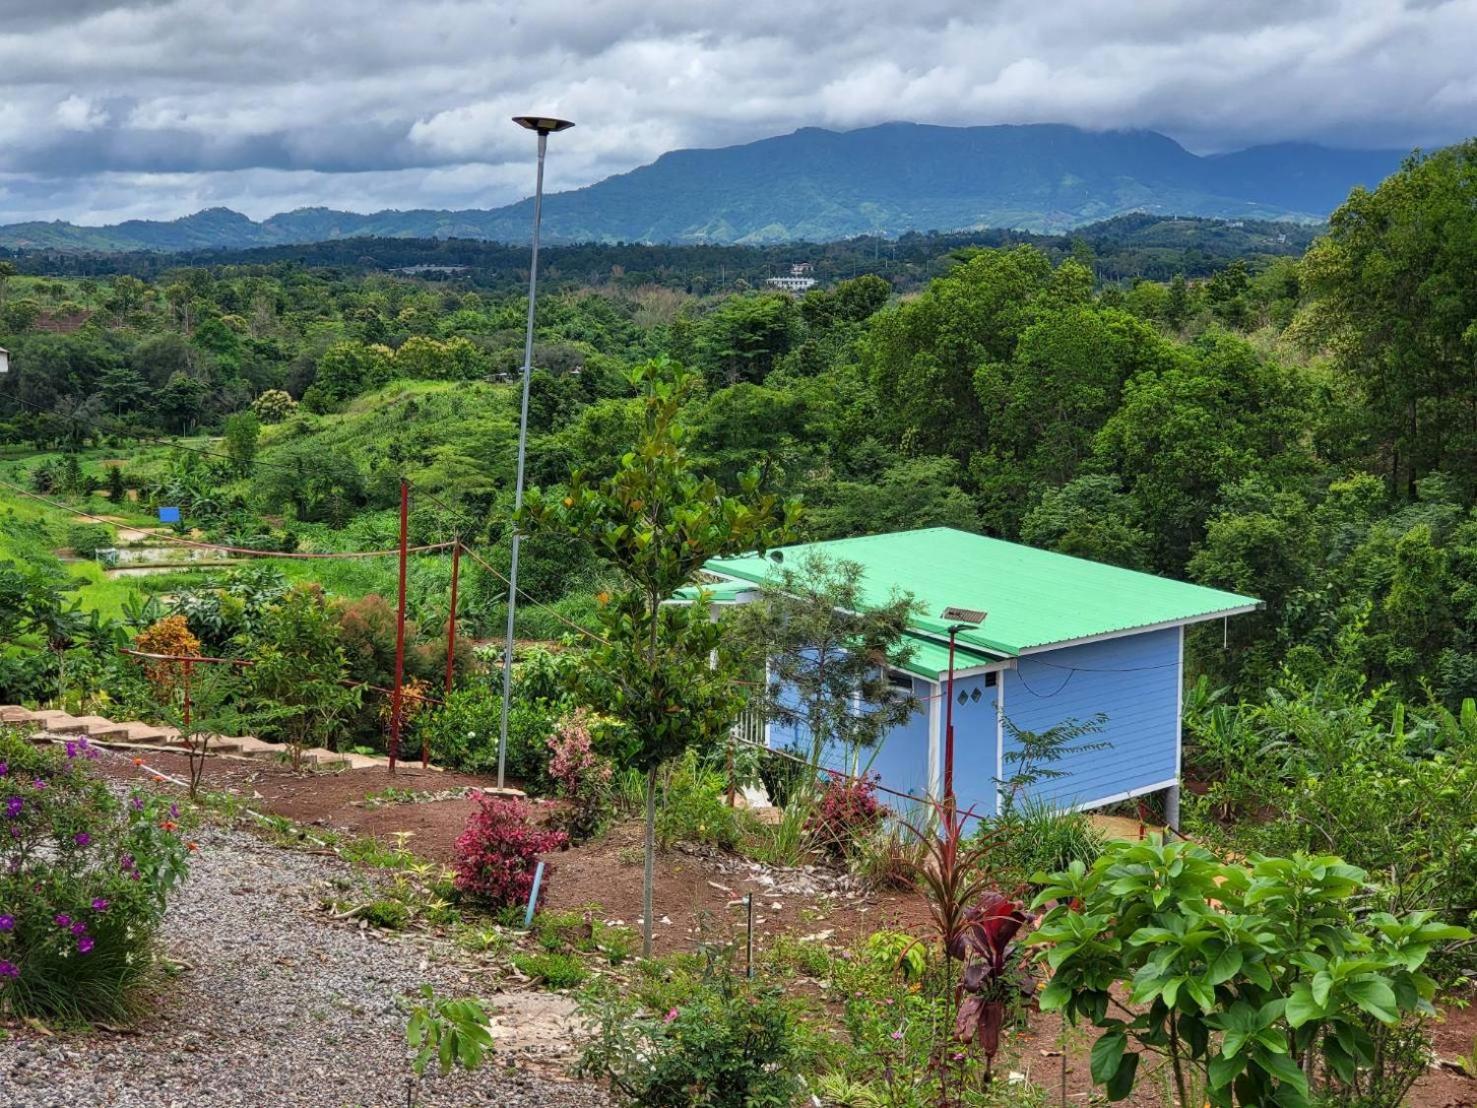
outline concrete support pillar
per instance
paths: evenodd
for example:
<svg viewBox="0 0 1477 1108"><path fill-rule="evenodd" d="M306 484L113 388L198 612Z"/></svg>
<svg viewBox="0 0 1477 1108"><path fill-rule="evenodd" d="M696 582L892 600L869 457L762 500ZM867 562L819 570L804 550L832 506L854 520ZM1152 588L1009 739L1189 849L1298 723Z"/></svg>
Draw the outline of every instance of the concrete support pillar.
<svg viewBox="0 0 1477 1108"><path fill-rule="evenodd" d="M1178 832L1180 827L1180 786L1178 782L1164 790L1163 805L1165 822L1174 832Z"/></svg>

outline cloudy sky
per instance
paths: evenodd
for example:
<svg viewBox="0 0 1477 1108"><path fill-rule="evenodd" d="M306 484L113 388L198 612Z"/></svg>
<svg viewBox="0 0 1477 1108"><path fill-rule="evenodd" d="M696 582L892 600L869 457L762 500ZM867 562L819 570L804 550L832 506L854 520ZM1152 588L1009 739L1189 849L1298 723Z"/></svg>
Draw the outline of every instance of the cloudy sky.
<svg viewBox="0 0 1477 1108"><path fill-rule="evenodd" d="M85 223L171 217L222 204L259 218L306 204L350 209L491 206L517 199L530 189L532 140L507 120L529 110L567 115L580 126L553 141L549 186L574 187L638 165L673 147L726 145L813 125L842 129L898 119L950 124L1057 121L1095 128L1146 127L1162 130L1198 152L1287 139L1401 148L1449 142L1477 131L1477 0L763 0L193 0L0 0L0 222L59 217Z"/></svg>

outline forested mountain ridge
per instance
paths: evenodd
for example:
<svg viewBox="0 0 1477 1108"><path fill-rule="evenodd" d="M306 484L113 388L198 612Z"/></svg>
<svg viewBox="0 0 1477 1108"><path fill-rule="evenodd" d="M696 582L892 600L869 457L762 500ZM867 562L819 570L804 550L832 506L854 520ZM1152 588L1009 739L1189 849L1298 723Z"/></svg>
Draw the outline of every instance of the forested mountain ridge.
<svg viewBox="0 0 1477 1108"><path fill-rule="evenodd" d="M1130 212L1247 219L1322 220L1356 184L1372 187L1401 164L1401 152L1340 150L1305 144L1265 146L1212 156L1196 156L1166 136L1150 131L1091 132L1063 125L947 127L897 122L840 133L815 127L728 148L675 150L646 165L583 188L546 196L545 233L555 242L764 243L997 227L1055 233ZM209 209L174 221L131 221L107 227L83 227L61 222L0 226L0 246L96 251L230 249L363 237L471 239L521 243L528 236L531 200L492 209L381 211L369 215L308 207L257 221L225 208Z"/></svg>

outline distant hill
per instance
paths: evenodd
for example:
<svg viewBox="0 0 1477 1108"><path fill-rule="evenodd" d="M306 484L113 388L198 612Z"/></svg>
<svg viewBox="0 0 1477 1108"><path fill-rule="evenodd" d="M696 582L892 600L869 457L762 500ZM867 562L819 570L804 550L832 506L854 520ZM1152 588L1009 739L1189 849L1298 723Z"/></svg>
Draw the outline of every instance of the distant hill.
<svg viewBox="0 0 1477 1108"><path fill-rule="evenodd" d="M545 228L549 241L747 244L836 240L859 235L999 228L1055 233L1128 213L1308 222L1323 221L1355 185L1373 186L1399 166L1403 152L1338 150L1305 144L1263 146L1221 155L1197 156L1164 135L1148 131L1093 132L1052 124L955 128L896 122L842 133L813 128L737 146L673 151L636 170L545 199ZM0 246L84 251L235 249L364 237L525 241L531 216L531 199L496 209L383 211L367 215L316 208L295 210L258 222L227 209L211 209L174 221L131 221L108 227L82 227L62 222L0 226Z"/></svg>

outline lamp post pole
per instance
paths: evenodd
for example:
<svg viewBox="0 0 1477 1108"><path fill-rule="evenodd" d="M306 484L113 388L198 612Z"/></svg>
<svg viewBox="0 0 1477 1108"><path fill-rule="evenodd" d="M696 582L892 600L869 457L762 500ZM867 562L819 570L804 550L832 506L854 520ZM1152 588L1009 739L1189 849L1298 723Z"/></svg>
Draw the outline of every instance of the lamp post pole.
<svg viewBox="0 0 1477 1108"><path fill-rule="evenodd" d="M521 535L516 515L521 508L523 495L529 400L534 337L538 260L545 155L548 135L572 127L572 122L549 117L519 116L513 121L537 134L537 166L524 356L515 488L515 518L513 526L508 592L498 757L498 789L504 788L509 714L520 545Z"/></svg>
<svg viewBox="0 0 1477 1108"><path fill-rule="evenodd" d="M946 693L946 718L945 729L943 797L946 812L952 822L956 804L954 790L954 727L953 722L956 640L959 632L978 628L986 618L986 612L949 606L942 614L941 619L952 621L947 628L949 644Z"/></svg>

